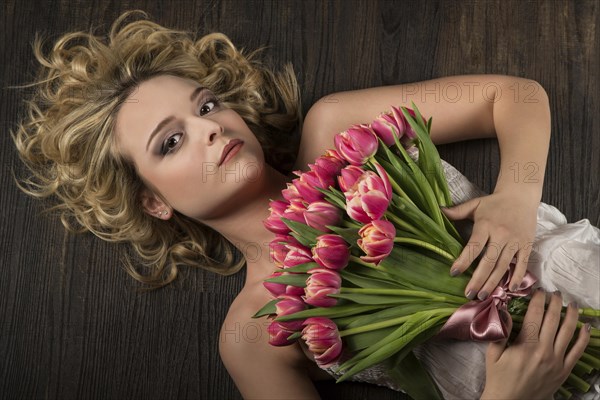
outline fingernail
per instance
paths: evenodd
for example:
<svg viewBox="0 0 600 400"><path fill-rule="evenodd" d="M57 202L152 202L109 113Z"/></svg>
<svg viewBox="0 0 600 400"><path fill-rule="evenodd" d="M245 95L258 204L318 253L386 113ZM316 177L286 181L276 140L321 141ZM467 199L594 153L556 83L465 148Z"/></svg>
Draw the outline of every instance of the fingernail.
<svg viewBox="0 0 600 400"><path fill-rule="evenodd" d="M520 285L514 284L513 284L510 289L511 293L512 292L518 291L517 290L519 286Z"/></svg>
<svg viewBox="0 0 600 400"><path fill-rule="evenodd" d="M478 298L483 301L484 300L488 297L488 292L486 291L481 291L480 293L479 291Z"/></svg>
<svg viewBox="0 0 600 400"><path fill-rule="evenodd" d="M585 323L584 328L585 326L586 331L589 332L591 331L591 327L590 323Z"/></svg>
<svg viewBox="0 0 600 400"><path fill-rule="evenodd" d="M553 294L557 296L561 296L561 294L560 290L555 290Z"/></svg>
<svg viewBox="0 0 600 400"><path fill-rule="evenodd" d="M572 301L570 304L571 307L577 310L578 308L578 303L576 301Z"/></svg>
<svg viewBox="0 0 600 400"><path fill-rule="evenodd" d="M460 272L461 271L455 268L451 270L450 273L451 276L454 277L458 275L459 275Z"/></svg>
<svg viewBox="0 0 600 400"><path fill-rule="evenodd" d="M466 297L470 300L473 300L475 297L475 291L471 290L470 290L466 293Z"/></svg>

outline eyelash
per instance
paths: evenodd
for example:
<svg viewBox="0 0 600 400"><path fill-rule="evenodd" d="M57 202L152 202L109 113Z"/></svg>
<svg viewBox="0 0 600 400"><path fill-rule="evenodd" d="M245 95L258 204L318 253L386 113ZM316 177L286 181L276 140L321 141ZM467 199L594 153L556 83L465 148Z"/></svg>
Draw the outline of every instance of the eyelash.
<svg viewBox="0 0 600 400"><path fill-rule="evenodd" d="M198 113L201 116L205 115L212 111L219 106L220 102L216 97L211 97L201 105ZM181 137L184 134L181 132L176 132L168 137L161 146L160 153L163 157L169 154L176 148L174 147L169 148L168 145L169 141L178 136L179 138L174 145L175 147L182 140ZM211 109L204 113L201 111L208 103L214 103Z"/></svg>

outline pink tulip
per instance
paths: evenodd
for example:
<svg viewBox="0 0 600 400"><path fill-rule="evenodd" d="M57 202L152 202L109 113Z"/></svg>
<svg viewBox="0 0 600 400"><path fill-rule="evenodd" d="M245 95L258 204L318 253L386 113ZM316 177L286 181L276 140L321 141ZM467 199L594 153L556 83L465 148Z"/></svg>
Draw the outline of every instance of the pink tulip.
<svg viewBox="0 0 600 400"><path fill-rule="evenodd" d="M301 244L290 244L292 243L286 245L289 250L285 257L283 262L284 268L289 268L297 265L306 263L313 262L312 255L310 249L305 246Z"/></svg>
<svg viewBox="0 0 600 400"><path fill-rule="evenodd" d="M278 297L279 301L275 304L277 317L278 316L288 315L305 310L308 306L304 302L301 297L291 295L283 294ZM292 321L279 322L281 325L285 326L288 330L297 331L301 329L302 327L303 320L296 320Z"/></svg>
<svg viewBox="0 0 600 400"><path fill-rule="evenodd" d="M344 168L340 171L340 175L338 177L338 183L342 192L346 192L351 190L355 190L354 186L358 179L363 175L365 171L360 167L351 165Z"/></svg>
<svg viewBox="0 0 600 400"><path fill-rule="evenodd" d="M270 208L270 214L268 218L263 221L263 225L270 231L277 234L286 234L290 232L289 228L285 224L281 219L285 211L288 206L287 202L279 200L269 202Z"/></svg>
<svg viewBox="0 0 600 400"><path fill-rule="evenodd" d="M400 109L396 107L392 106L391 110L397 125L399 128L403 125L405 129L404 131L400 131L400 137L405 147L409 147L409 146L417 137L415 132L410 125ZM413 109L407 108L408 113L414 118L416 119L416 114ZM427 121L423 117L423 121L427 126Z"/></svg>
<svg viewBox="0 0 600 400"><path fill-rule="evenodd" d="M390 121L391 117L387 114L383 114L371 123L371 127L376 134L386 145L390 146L396 143L394 137L402 138L403 132L403 126L399 128L394 120Z"/></svg>
<svg viewBox="0 0 600 400"><path fill-rule="evenodd" d="M377 264L389 255L393 249L396 232L394 225L390 222L385 220L375 220L363 226L358 232L358 233L361 238L356 241L358 245L367 255L359 257L365 261Z"/></svg>
<svg viewBox="0 0 600 400"><path fill-rule="evenodd" d="M278 235L269 243L270 253L270 258L275 264L279 268L283 268L283 262L289 250L286 245L286 244L291 242L295 242L295 240L292 236L286 235Z"/></svg>
<svg viewBox="0 0 600 400"><path fill-rule="evenodd" d="M299 174L299 178L292 180L292 182L296 188L299 193L305 201L310 202L318 201L324 198L324 194L320 192L317 188L327 188L323 182L321 182L320 177L313 171L298 173L301 171L297 171L294 173Z"/></svg>
<svg viewBox="0 0 600 400"><path fill-rule="evenodd" d="M377 152L378 145L377 136L367 125L356 125L345 131L337 134L334 138L335 147L341 156L352 165L362 165Z"/></svg>
<svg viewBox="0 0 600 400"><path fill-rule="evenodd" d="M309 164L309 168L317 175L321 183L320 187L326 189L335 183L335 178L339 173L341 169L347 165L347 163L334 155L329 155L334 150L328 150L325 155L320 156L316 159L314 164Z"/></svg>
<svg viewBox="0 0 600 400"><path fill-rule="evenodd" d="M317 237L317 243L312 249L313 258L317 263L323 267L334 270L340 270L346 267L348 263L350 254L349 247L344 239L338 235L328 234Z"/></svg>
<svg viewBox="0 0 600 400"><path fill-rule="evenodd" d="M332 307L337 303L337 299L327 295L331 294L335 294L339 293L341 284L341 278L338 273L329 269L321 268L316 268L309 271L309 276L306 282L308 284L305 288L305 296L302 297L306 303L318 307Z"/></svg>
<svg viewBox="0 0 600 400"><path fill-rule="evenodd" d="M302 197L295 186L291 183L287 183L287 188L283 190L282 191L282 195L287 201L291 201L293 199L302 199Z"/></svg>
<svg viewBox="0 0 600 400"><path fill-rule="evenodd" d="M270 293L274 298L276 298L283 294L285 294L287 285L281 283L269 282L263 281L263 285ZM283 274L283 272L279 271L277 271L273 273L267 278L274 278L279 276Z"/></svg>
<svg viewBox="0 0 600 400"><path fill-rule="evenodd" d="M281 216L288 219L302 223L305 223L304 217L304 213L306 210L306 202L299 198L290 200L289 204L282 214Z"/></svg>
<svg viewBox="0 0 600 400"><path fill-rule="evenodd" d="M346 208L347 214L354 220L364 223L368 223L373 220L380 219L385 213L392 197L392 193L391 184L385 170L377 164L375 165L379 175L371 171L367 171L359 178L355 184L356 189L354 191L350 190L344 193L347 201Z"/></svg>
<svg viewBox="0 0 600 400"><path fill-rule="evenodd" d="M285 346L290 345L295 343L296 340L288 341L288 337L296 331L290 330L283 322L273 321L267 329L269 336L269 344L276 346Z"/></svg>
<svg viewBox="0 0 600 400"><path fill-rule="evenodd" d="M303 296L305 295L305 291L303 287L299 287L291 285L287 285L285 292L286 295L297 296Z"/></svg>
<svg viewBox="0 0 600 400"><path fill-rule="evenodd" d="M330 157L340 162L342 167L346 166L348 164L346 160L335 150L331 149L327 149L324 155L326 157Z"/></svg>
<svg viewBox="0 0 600 400"><path fill-rule="evenodd" d="M340 209L332 204L324 201L310 203L304 214L305 221L307 225L324 232L331 232L325 225L338 225L342 218Z"/></svg>
<svg viewBox="0 0 600 400"><path fill-rule="evenodd" d="M334 364L338 359L342 351L342 341L337 327L333 321L327 318L321 317L307 318L304 322L305 327L302 331L302 338L315 358L316 363L322 368L326 368Z"/></svg>

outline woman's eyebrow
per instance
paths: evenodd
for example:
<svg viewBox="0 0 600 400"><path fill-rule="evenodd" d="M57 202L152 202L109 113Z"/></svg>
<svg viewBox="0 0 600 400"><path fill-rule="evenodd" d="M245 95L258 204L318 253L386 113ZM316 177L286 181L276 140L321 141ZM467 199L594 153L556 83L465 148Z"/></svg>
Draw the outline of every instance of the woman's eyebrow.
<svg viewBox="0 0 600 400"><path fill-rule="evenodd" d="M174 118L174 116L169 116L161 121L152 132L149 137L146 148L146 152L148 151L150 143L152 142L152 140L157 133L167 124L171 122Z"/></svg>
<svg viewBox="0 0 600 400"><path fill-rule="evenodd" d="M171 122L174 118L174 116L169 116L161 121L152 132L149 137L146 148L147 152L150 144L155 135L167 124ZM204 87L200 86L193 91L190 97L190 102L194 102L199 95L205 90L208 90Z"/></svg>

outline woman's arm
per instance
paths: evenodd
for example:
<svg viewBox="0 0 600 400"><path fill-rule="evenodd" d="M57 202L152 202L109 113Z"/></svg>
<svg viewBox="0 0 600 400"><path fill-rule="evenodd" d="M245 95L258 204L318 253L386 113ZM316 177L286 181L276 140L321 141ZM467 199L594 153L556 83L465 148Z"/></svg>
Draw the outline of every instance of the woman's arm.
<svg viewBox="0 0 600 400"><path fill-rule="evenodd" d="M453 275L465 271L483 251L483 256L465 292L466 297L485 299L497 285L512 259L516 256L516 268L509 287L514 288L520 284L526 271L527 260L531 252L535 233L537 208L541 197L550 136L550 117L548 96L543 88L535 81L503 75L463 75L436 79L415 83L336 93L321 99L307 113L297 166L311 162L333 144L333 136L353 124L370 122L379 113L393 105L410 107L413 101L424 116L433 118L431 136L434 143L438 144L478 138L498 137L501 156L500 172L492 195L474 199L444 211L451 220L471 218L475 222L471 238L452 267Z"/></svg>
<svg viewBox="0 0 600 400"><path fill-rule="evenodd" d="M268 324L265 319L236 318L230 314L222 326L219 343L219 353L226 368L244 399L249 400L264 400L273 399L318 400L320 397L307 372L306 365L309 361L300 348L298 344L282 347L276 347L269 344L267 328ZM240 315L251 315L250 311Z"/></svg>

